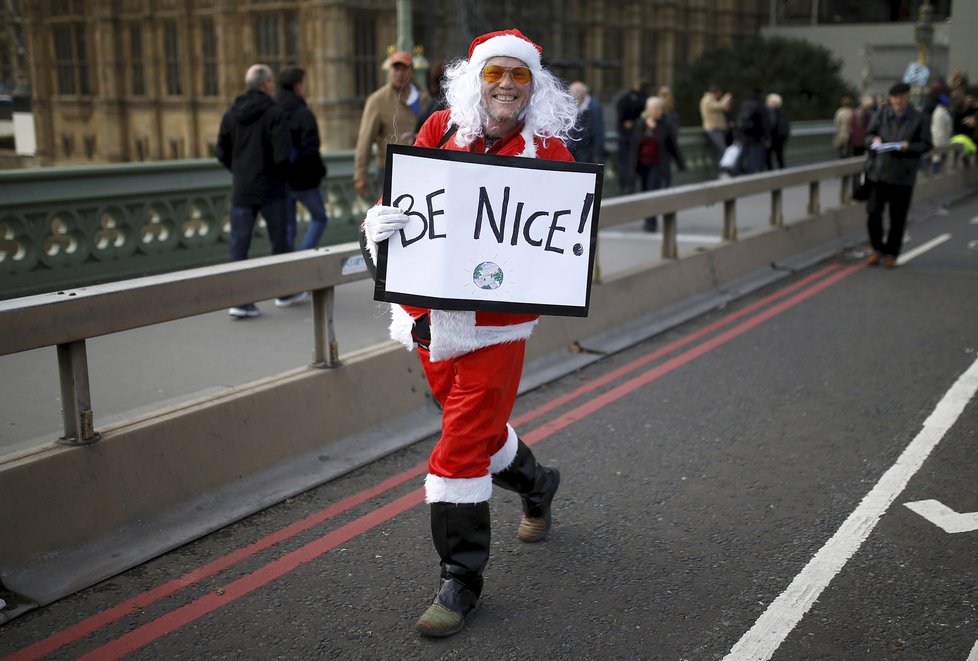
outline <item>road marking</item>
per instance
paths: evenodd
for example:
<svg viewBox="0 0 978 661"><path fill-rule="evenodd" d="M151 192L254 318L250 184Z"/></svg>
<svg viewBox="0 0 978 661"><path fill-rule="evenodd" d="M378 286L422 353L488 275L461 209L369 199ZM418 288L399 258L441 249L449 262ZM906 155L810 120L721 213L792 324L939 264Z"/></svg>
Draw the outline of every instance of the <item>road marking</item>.
<svg viewBox="0 0 978 661"><path fill-rule="evenodd" d="M788 588L772 602L752 627L732 648L725 661L745 660L760 661L769 659L812 606L822 592L867 538L883 515L957 419L978 390L978 360L976 360L950 388L924 423L922 429L842 525L795 578Z"/></svg>
<svg viewBox="0 0 978 661"><path fill-rule="evenodd" d="M966 513L959 513L936 500L925 500L905 503L905 506L939 527L949 534L978 530L978 512Z"/></svg>
<svg viewBox="0 0 978 661"><path fill-rule="evenodd" d="M912 259L945 242L951 238L951 234L947 233L940 235L929 241L899 256L897 262L901 266Z"/></svg>
<svg viewBox="0 0 978 661"><path fill-rule="evenodd" d="M133 652L205 615L226 605L327 552L335 547L412 508L425 500L423 487L362 516L339 528L224 586L219 593L212 592L126 633L80 658L89 661L113 661ZM697 346L682 353L523 435L524 443L532 445L691 361L737 337L767 320L793 307L862 269L864 265L855 265L839 270L805 290ZM14 654L24 655L30 648ZM10 658L35 658L26 656L15 656ZM427 462L422 462L419 466L426 468Z"/></svg>
<svg viewBox="0 0 978 661"><path fill-rule="evenodd" d="M978 643L977 641L966 661L978 661Z"/></svg>
<svg viewBox="0 0 978 661"><path fill-rule="evenodd" d="M977 225L978 225L978 215L970 220L970 224ZM970 658L969 661L971 661Z"/></svg>
<svg viewBox="0 0 978 661"><path fill-rule="evenodd" d="M978 248L978 240L973 240L969 242L968 247L969 249L973 249Z"/></svg>

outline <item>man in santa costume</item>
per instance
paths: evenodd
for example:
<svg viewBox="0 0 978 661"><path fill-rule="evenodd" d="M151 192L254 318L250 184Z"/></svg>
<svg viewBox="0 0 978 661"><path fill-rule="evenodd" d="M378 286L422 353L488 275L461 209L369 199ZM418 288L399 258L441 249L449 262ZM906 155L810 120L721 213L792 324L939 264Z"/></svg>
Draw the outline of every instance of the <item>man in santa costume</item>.
<svg viewBox="0 0 978 661"><path fill-rule="evenodd" d="M521 495L523 511L517 537L529 543L543 540L551 526L551 503L560 481L558 470L542 467L508 422L515 401L524 359L525 343L538 319L536 315L490 312L434 310L395 304L391 306L391 337L417 352L435 399L443 409L441 436L431 453L425 485L433 540L441 564L441 584L435 599L416 625L427 636L449 636L461 630L466 616L475 608L482 589L484 569L489 559L490 533L489 501L493 484ZM575 124L577 107L559 80L541 65L542 48L514 29L485 34L472 41L467 58L447 67L445 87L448 109L434 113L419 131L415 145L516 157L574 161L563 141ZM396 207L376 206L367 213L361 239L366 253L376 264L377 244L396 234L410 219Z"/></svg>

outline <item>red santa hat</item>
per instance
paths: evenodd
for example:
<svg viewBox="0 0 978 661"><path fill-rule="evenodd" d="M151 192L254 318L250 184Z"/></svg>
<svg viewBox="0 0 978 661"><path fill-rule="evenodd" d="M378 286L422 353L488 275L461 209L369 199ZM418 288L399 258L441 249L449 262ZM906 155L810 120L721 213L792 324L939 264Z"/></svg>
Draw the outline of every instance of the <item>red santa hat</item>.
<svg viewBox="0 0 978 661"><path fill-rule="evenodd" d="M473 40L469 50L469 62L475 64L481 64L494 57L504 56L511 57L521 60L532 70L541 70L541 63L542 47L533 42L516 28L507 30L493 32L482 35Z"/></svg>

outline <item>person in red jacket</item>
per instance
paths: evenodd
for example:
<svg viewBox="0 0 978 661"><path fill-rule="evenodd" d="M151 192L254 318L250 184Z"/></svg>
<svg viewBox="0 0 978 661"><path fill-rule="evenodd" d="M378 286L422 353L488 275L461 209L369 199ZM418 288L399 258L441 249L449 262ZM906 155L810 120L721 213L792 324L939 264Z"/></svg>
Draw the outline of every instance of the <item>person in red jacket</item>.
<svg viewBox="0 0 978 661"><path fill-rule="evenodd" d="M537 322L537 315L468 311L442 311L395 304L391 306L391 337L411 349L416 348L434 398L443 408L441 436L431 453L425 485L433 540L441 564L441 583L435 599L417 622L418 631L427 636L449 636L459 631L480 597L490 544L489 500L494 484L520 494L523 512L517 535L520 540L533 543L543 539L551 527L551 504L561 479L557 470L541 466L507 421L515 403L524 360L525 343ZM452 63L447 70L445 88L448 109L434 113L422 127L414 144L418 146L519 157L574 161L564 142L576 122L577 106L561 82L541 65L542 48L514 29L485 34L472 41L468 59ZM377 243L386 240L407 224L409 218L396 207L375 206L366 215L361 239L368 257L376 263Z"/></svg>

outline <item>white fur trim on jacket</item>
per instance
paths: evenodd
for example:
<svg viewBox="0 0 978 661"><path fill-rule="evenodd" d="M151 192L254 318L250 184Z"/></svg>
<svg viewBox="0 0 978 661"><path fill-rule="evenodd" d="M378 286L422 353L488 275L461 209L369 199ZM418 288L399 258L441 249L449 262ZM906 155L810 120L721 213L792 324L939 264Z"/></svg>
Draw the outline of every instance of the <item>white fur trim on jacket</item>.
<svg viewBox="0 0 978 661"><path fill-rule="evenodd" d="M389 330L391 339L395 340L405 346L408 351L414 350L415 344L412 333L414 322L413 318L399 305L395 304L390 304L391 322Z"/></svg>
<svg viewBox="0 0 978 661"><path fill-rule="evenodd" d="M515 459L518 447L518 437L515 431L511 426L507 424L507 439L503 447L490 457L490 462L489 473L495 474L509 468Z"/></svg>
<svg viewBox="0 0 978 661"><path fill-rule="evenodd" d="M367 237L366 242L365 241L369 255L375 266L378 264L378 244Z"/></svg>
<svg viewBox="0 0 978 661"><path fill-rule="evenodd" d="M502 56L515 58L521 60L531 69L537 71L541 70L541 54L531 43L512 34L504 34L492 38L476 46L473 50L469 61L480 66L489 59Z"/></svg>
<svg viewBox="0 0 978 661"><path fill-rule="evenodd" d="M538 320L503 326L476 326L476 313L472 311L453 311L431 310L431 331L430 358L432 362L450 359L488 346L527 339L531 334Z"/></svg>
<svg viewBox="0 0 978 661"><path fill-rule="evenodd" d="M425 480L426 503L444 502L453 503L479 503L488 501L492 493L492 485L491 476L487 473L484 477L474 478L446 478L432 474L428 474Z"/></svg>
<svg viewBox="0 0 978 661"><path fill-rule="evenodd" d="M520 134L525 143L524 151L519 156L530 158L536 158L537 153L536 150L536 145L534 139L533 131L526 126L525 125Z"/></svg>

